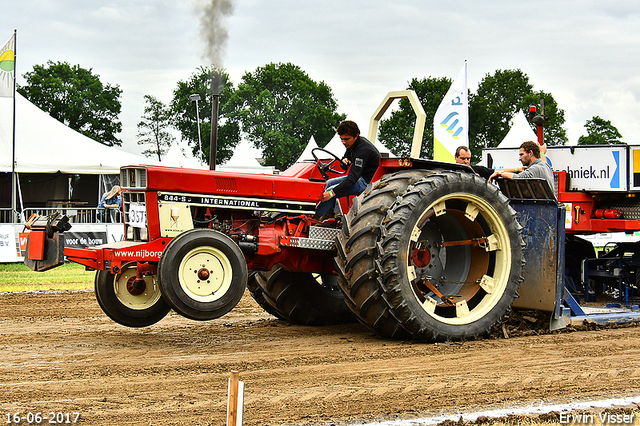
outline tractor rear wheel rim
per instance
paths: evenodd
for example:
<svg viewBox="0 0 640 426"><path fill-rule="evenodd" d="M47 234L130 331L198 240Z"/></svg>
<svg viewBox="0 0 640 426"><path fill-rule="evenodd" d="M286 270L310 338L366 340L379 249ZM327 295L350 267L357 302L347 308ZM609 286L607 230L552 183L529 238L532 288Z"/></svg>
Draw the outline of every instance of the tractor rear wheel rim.
<svg viewBox="0 0 640 426"><path fill-rule="evenodd" d="M468 324L484 317L500 300L508 284L511 266L511 251L509 235L506 227L496 210L484 198L468 193L452 193L437 199L425 209L413 227L407 249L408 275L414 294L425 311L440 322L453 325ZM416 258L415 253L424 249L428 250L429 264L422 266L427 255Z"/></svg>

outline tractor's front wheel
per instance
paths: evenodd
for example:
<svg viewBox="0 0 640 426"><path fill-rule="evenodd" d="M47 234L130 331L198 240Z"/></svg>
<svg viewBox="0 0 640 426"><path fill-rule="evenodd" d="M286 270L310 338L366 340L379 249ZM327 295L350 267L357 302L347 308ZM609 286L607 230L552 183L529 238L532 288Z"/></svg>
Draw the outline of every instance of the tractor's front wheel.
<svg viewBox="0 0 640 426"><path fill-rule="evenodd" d="M182 234L172 240L162 254L158 267L158 279L162 293L169 304L176 312L188 318L201 321L219 318L233 309L241 298L246 287L248 272L244 256L236 243L227 236L219 232L207 229L193 229Z"/></svg>
<svg viewBox="0 0 640 426"><path fill-rule="evenodd" d="M156 275L143 275L143 281L136 280L136 261L123 264L119 273L114 274L106 270L97 271L94 282L96 298L100 307L106 315L119 324L129 327L143 327L151 325L161 320L170 311L170 307L162 297L161 292L156 280Z"/></svg>

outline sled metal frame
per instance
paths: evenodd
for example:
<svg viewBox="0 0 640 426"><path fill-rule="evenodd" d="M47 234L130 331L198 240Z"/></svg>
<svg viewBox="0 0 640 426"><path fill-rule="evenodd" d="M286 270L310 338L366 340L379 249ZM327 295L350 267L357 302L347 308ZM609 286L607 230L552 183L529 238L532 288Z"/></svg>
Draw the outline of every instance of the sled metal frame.
<svg viewBox="0 0 640 426"><path fill-rule="evenodd" d="M555 330L571 325L582 325L587 322L606 325L636 322L640 322L640 306L629 304L630 289L619 281L620 302L597 306L582 304L570 291L570 278L565 275L565 222L566 210L563 205L558 203L547 182L541 179L497 179L502 191L518 198L510 198L510 203L518 214L518 220L523 228L523 237L526 243L525 252L526 265L524 271L524 280L519 290L520 297L514 301L514 308L533 309L551 312L550 329ZM583 282L588 282L590 264L594 266L604 261L625 261L614 258L585 259L583 264L584 270Z"/></svg>

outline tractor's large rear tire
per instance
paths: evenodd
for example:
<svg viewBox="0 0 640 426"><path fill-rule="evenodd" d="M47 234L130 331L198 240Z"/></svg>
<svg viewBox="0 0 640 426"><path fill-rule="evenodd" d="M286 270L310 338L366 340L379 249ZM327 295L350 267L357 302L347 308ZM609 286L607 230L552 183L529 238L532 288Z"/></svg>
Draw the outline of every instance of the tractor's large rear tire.
<svg viewBox="0 0 640 426"><path fill-rule="evenodd" d="M279 318L295 324L318 326L333 325L355 322L356 318L344 302L344 296L337 284L337 277L333 275L295 272L290 272L277 265L267 272L257 272L253 277L259 288L258 297L252 292L255 300L268 312Z"/></svg>
<svg viewBox="0 0 640 426"><path fill-rule="evenodd" d="M348 304L364 324L382 336L401 338L409 337L424 341L436 341L472 339L489 332L510 309L521 281L524 262L521 228L516 220L516 214L498 188L481 177L467 173L448 171L406 171L386 176L358 197L343 222L343 231L337 239L338 254L336 260L340 274L340 285L348 298Z"/></svg>
<svg viewBox="0 0 640 426"><path fill-rule="evenodd" d="M106 315L116 322L127 327L143 327L152 325L164 318L171 308L163 298L156 280L156 275L147 275L143 276L144 283L142 285L135 283L137 262L129 262L122 265L120 273L114 274L106 270L97 271L94 283L96 298L100 307Z"/></svg>
<svg viewBox="0 0 640 426"><path fill-rule="evenodd" d="M178 236L169 243L161 256L158 267L158 279L163 296L176 312L188 318L201 321L214 319L223 316L234 308L241 298L246 287L248 272L246 262L243 254L235 242L220 232L207 229L193 229Z"/></svg>
<svg viewBox="0 0 640 426"><path fill-rule="evenodd" d="M257 274L264 274L260 272L253 271L249 273L249 278L247 283L247 287L252 297L258 304L261 307L268 313L272 315L281 320L286 320L286 315L278 311L268 300L265 296L265 293L262 289L258 281L259 280L263 282L265 281L264 277Z"/></svg>

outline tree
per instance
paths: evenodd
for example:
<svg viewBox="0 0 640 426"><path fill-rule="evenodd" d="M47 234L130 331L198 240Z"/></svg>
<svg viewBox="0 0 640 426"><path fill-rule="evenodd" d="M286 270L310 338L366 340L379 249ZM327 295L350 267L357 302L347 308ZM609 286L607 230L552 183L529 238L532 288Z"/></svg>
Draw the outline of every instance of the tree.
<svg viewBox="0 0 640 426"><path fill-rule="evenodd" d="M257 148L262 149L266 165L273 165L283 171L297 159L312 136L323 147L335 133L335 127L346 117L337 113L337 102L334 98L331 89L323 82L316 82L297 66L290 63L271 64L256 69L253 73L246 73L233 96L236 115L249 139Z"/></svg>
<svg viewBox="0 0 640 426"><path fill-rule="evenodd" d="M192 154L208 164L210 156L211 115L213 98L211 87L212 76L215 71L214 67L200 67L185 81L179 81L173 95L170 107L175 119L174 125L180 132L183 140L187 141L192 148ZM233 117L233 108L232 97L234 90L233 83L228 82L228 73L222 72L223 80L227 80L219 96L219 103L216 163L222 164L231 158L235 148L240 140L240 127L237 119ZM190 96L197 94L201 98L197 103L190 100ZM200 129L200 134L202 149L201 154L198 136L198 125ZM200 123L196 123L199 114ZM198 114L196 112L196 103L198 107Z"/></svg>
<svg viewBox="0 0 640 426"><path fill-rule="evenodd" d="M142 152L146 157L157 156L159 162L162 160L162 156L166 154L171 144L176 138L169 132L166 129L171 126L172 115L170 109L163 103L150 95L145 95L144 97L146 104L142 118L137 127L139 131L137 135L139 145L150 145L152 147Z"/></svg>
<svg viewBox="0 0 640 426"><path fill-rule="evenodd" d="M425 158L433 158L433 120L438 107L452 83L451 79L445 77L441 78L428 77L420 80L413 78L407 88L415 91L426 115L426 122L422 142L420 157ZM413 138L416 116L410 103L407 99L401 99L397 110L392 112L390 118L380 122L379 139L385 146L397 155L402 156L409 155Z"/></svg>
<svg viewBox="0 0 640 426"><path fill-rule="evenodd" d="M578 140L578 145L620 144L622 136L616 127L612 125L611 121L605 120L598 116L594 116L592 119L587 121L584 127L587 129L587 136L580 136Z"/></svg>
<svg viewBox="0 0 640 426"><path fill-rule="evenodd" d="M120 96L122 92L119 86L103 85L99 76L92 73L92 69L85 69L77 65L72 66L65 62L56 62L48 61L46 66L34 64L33 71L24 74L26 85L19 87L18 91L33 103L64 124L97 141L110 146L123 144L116 136L122 129L122 123L117 119L121 109Z"/></svg>
<svg viewBox="0 0 640 426"><path fill-rule="evenodd" d="M469 100L470 146L475 161L479 160L482 148L497 146L507 134L511 126L511 121L519 110L528 111L530 105L537 105L540 99L544 99L545 115L548 119L545 125L546 141L548 145L564 144L567 140L564 125L564 111L558 108L552 95L541 91L535 92L529 81L529 77L519 70L497 70L493 75L487 74L480 83L476 93L471 95Z"/></svg>

